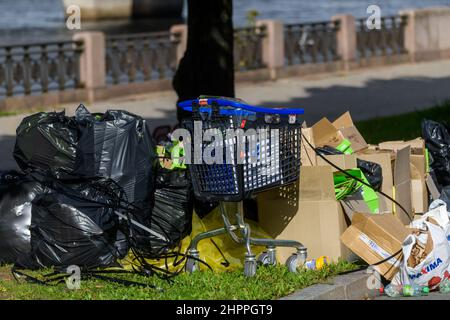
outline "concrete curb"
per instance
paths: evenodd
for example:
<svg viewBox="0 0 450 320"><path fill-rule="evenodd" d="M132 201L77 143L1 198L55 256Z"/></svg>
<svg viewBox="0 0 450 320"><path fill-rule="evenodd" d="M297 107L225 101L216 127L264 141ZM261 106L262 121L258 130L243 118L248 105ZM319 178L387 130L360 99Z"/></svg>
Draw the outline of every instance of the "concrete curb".
<svg viewBox="0 0 450 320"><path fill-rule="evenodd" d="M347 274L334 277L330 282L330 284L317 284L301 290L299 290L287 296L280 299L281 300L361 300L374 297L375 293L375 289L368 289L367 285L367 281L370 275L371 274L366 273L366 270L362 270Z"/></svg>

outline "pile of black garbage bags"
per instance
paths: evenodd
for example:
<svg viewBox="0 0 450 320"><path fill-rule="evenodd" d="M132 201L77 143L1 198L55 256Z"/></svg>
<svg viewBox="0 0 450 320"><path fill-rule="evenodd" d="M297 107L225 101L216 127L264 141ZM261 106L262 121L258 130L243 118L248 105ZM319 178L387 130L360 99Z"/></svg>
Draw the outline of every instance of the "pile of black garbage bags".
<svg viewBox="0 0 450 320"><path fill-rule="evenodd" d="M191 185L185 170L166 170L158 165L155 145L144 119L126 111L112 110L99 114L92 114L81 104L73 117L66 116L64 112L41 112L25 118L18 128L14 156L22 172L0 172L0 263L13 263L22 268L63 267L75 265L85 269L116 266L118 260L126 256L130 249L141 253L146 258L159 258L175 247L191 230L192 212Z"/></svg>
<svg viewBox="0 0 450 320"><path fill-rule="evenodd" d="M424 119L422 122L422 135L425 141L429 157L430 171L430 175L434 181L441 195L441 199L448 203L450 206L450 129L446 124L430 120Z"/></svg>

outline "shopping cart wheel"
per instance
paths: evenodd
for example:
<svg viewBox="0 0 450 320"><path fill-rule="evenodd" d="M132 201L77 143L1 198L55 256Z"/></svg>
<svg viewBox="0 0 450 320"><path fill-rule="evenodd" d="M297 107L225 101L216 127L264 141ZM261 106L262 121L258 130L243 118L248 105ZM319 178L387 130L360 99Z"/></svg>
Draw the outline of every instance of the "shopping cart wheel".
<svg viewBox="0 0 450 320"><path fill-rule="evenodd" d="M298 254L296 253L294 253L287 259L285 264L289 271L293 273L297 273L298 261Z"/></svg>
<svg viewBox="0 0 450 320"><path fill-rule="evenodd" d="M275 251L271 252L270 251L268 252L264 252L259 255L257 259L258 263L264 266L275 266L277 263L276 258Z"/></svg>
<svg viewBox="0 0 450 320"><path fill-rule="evenodd" d="M245 255L247 256L245 257L244 270L244 275L248 277L253 277L256 273L257 265L257 261L254 255L250 256Z"/></svg>
<svg viewBox="0 0 450 320"><path fill-rule="evenodd" d="M188 258L186 262L186 272L191 273L192 273L199 270L199 265L198 261L192 258Z"/></svg>

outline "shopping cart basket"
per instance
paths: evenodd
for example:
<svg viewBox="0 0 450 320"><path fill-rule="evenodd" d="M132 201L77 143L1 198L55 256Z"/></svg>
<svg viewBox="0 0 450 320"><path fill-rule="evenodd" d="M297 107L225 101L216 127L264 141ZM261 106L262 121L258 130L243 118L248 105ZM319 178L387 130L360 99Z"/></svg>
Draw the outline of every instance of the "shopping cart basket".
<svg viewBox="0 0 450 320"><path fill-rule="evenodd" d="M190 140L185 142L185 146L190 146L192 156L188 165L196 197L203 200L220 201L220 208L224 224L223 228L205 232L200 234L192 240L188 251L189 257L186 266L188 273L198 269L199 252L197 246L199 241L225 233L229 234L233 240L244 245L246 249L244 271L247 276L254 276L257 263L276 265L276 247L294 247L297 251L285 262L291 272L297 271L297 266L306 260L307 250L301 243L289 240L255 239L250 237L250 226L244 222L243 200L261 191L291 183L299 179L301 140L301 126L299 116L304 113L303 109L275 108L267 108L251 106L237 99L203 96L198 99L180 102L178 107L191 113L191 118L184 121L182 126L190 132ZM236 224L232 224L227 214L224 202L238 202L238 209L236 215ZM251 245L264 246L268 249L257 258L252 252ZM241 236L236 235L240 232Z"/></svg>

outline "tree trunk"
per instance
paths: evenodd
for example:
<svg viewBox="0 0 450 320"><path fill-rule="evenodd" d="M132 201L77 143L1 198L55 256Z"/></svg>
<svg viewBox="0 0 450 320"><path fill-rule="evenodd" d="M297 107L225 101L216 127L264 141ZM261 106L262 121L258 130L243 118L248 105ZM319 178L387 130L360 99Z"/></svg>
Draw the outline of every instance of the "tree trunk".
<svg viewBox="0 0 450 320"><path fill-rule="evenodd" d="M209 95L234 97L234 78L233 45L232 0L188 0L188 31L187 48L184 56L181 60L173 81L173 86L178 95L179 101L194 99L201 95ZM184 114L178 111L178 118L180 121Z"/></svg>

